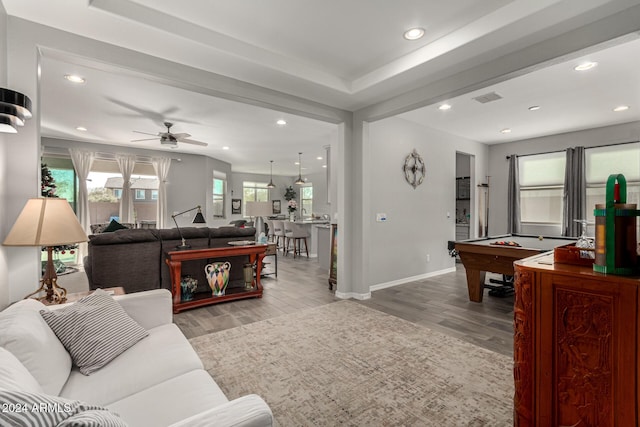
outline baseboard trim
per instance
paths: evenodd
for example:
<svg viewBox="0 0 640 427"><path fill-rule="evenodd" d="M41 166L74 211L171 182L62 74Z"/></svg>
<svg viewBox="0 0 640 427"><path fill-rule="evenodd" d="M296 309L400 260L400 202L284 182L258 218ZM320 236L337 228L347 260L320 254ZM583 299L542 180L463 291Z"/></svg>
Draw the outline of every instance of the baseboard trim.
<svg viewBox="0 0 640 427"><path fill-rule="evenodd" d="M366 300L371 298L371 292L365 293L364 294L352 292L340 292L336 290L335 295L338 298L343 299L347 299Z"/></svg>
<svg viewBox="0 0 640 427"><path fill-rule="evenodd" d="M369 294L374 291L396 286L437 276L444 274L455 272L456 270L455 265L454 267L427 273L420 275L405 278L383 283L381 283L370 286L370 290Z"/></svg>

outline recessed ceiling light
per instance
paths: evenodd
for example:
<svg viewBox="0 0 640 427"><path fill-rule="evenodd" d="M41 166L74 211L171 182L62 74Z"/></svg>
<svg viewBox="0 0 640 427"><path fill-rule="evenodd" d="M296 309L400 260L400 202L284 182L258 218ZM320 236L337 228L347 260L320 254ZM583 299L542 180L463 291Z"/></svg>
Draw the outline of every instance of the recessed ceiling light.
<svg viewBox="0 0 640 427"><path fill-rule="evenodd" d="M404 32L403 37L407 40L417 40L423 37L426 31L422 28L416 27L417 28L412 28Z"/></svg>
<svg viewBox="0 0 640 427"><path fill-rule="evenodd" d="M73 83L79 83L77 84L85 83L86 80L84 78L77 75L64 75L65 79Z"/></svg>
<svg viewBox="0 0 640 427"><path fill-rule="evenodd" d="M584 71L589 70L597 66L599 64L596 62L585 62L581 64L580 64L575 67L574 66L574 70L579 71Z"/></svg>
<svg viewBox="0 0 640 427"><path fill-rule="evenodd" d="M317 159L318 160L323 160L323 157L322 156L318 156Z"/></svg>
<svg viewBox="0 0 640 427"><path fill-rule="evenodd" d="M277 120L276 124L280 126L285 126L287 124L286 120L282 119L278 119L280 120Z"/></svg>
<svg viewBox="0 0 640 427"><path fill-rule="evenodd" d="M531 106L527 109L530 111L536 111L540 109L541 107L536 105L535 106Z"/></svg>
<svg viewBox="0 0 640 427"><path fill-rule="evenodd" d="M439 106L438 109L444 111L448 110L452 108L452 106L448 104L443 104Z"/></svg>
<svg viewBox="0 0 640 427"><path fill-rule="evenodd" d="M76 127L76 130L84 132L88 131L87 130L87 128L81 126L77 126L79 127Z"/></svg>
<svg viewBox="0 0 640 427"><path fill-rule="evenodd" d="M295 163L294 161L294 165L300 165L300 162L296 161Z"/></svg>
<svg viewBox="0 0 640 427"><path fill-rule="evenodd" d="M511 133L511 129L509 128L504 128L506 129L502 129L500 132L504 134Z"/></svg>
<svg viewBox="0 0 640 427"><path fill-rule="evenodd" d="M620 112L628 110L630 107L626 105L621 105L616 107L612 110L615 112Z"/></svg>
<svg viewBox="0 0 640 427"><path fill-rule="evenodd" d="M325 164L321 166L324 168L327 168L327 165Z"/></svg>
<svg viewBox="0 0 640 427"><path fill-rule="evenodd" d="M225 150L229 150L230 147L226 146L223 146L222 149Z"/></svg>

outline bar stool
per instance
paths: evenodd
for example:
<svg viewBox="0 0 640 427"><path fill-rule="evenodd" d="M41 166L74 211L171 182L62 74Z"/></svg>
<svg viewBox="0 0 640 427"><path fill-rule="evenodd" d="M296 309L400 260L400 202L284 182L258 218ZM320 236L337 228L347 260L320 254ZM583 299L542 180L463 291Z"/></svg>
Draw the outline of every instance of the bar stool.
<svg viewBox="0 0 640 427"><path fill-rule="evenodd" d="M289 249L289 243L293 240L294 247L293 250L294 254L294 258L301 253L302 240L304 240L305 247L307 258L309 258L307 240L311 236L307 230L304 226L288 221L284 221L284 228L286 239L285 246L286 244L286 249L285 256Z"/></svg>
<svg viewBox="0 0 640 427"><path fill-rule="evenodd" d="M274 228L273 221L268 219L265 219L265 222L267 226L267 240L270 242L274 242L275 236L274 232Z"/></svg>
<svg viewBox="0 0 640 427"><path fill-rule="evenodd" d="M274 237L276 245L276 247L282 247L284 253L284 245L286 242L286 237L284 233L283 221L279 220L274 220L272 221L273 225ZM280 246L282 241L282 246Z"/></svg>

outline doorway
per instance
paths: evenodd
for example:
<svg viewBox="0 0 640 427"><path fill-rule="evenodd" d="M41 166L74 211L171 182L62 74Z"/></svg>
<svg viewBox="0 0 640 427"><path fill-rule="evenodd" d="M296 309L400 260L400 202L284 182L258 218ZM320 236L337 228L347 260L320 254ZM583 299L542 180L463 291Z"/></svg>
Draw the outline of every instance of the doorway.
<svg viewBox="0 0 640 427"><path fill-rule="evenodd" d="M473 235L472 224L472 206L472 170L473 156L465 153L456 152L456 185L455 204L456 208L455 215L455 220L456 232L455 237L456 241L469 239Z"/></svg>

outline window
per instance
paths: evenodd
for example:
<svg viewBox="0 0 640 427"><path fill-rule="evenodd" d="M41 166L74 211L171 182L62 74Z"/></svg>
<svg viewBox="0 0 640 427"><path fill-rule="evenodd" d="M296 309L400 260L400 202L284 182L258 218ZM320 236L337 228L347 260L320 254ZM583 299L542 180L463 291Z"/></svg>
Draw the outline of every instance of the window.
<svg viewBox="0 0 640 427"><path fill-rule="evenodd" d="M159 200L158 199L158 190L151 190L151 199L155 201Z"/></svg>
<svg viewBox="0 0 640 427"><path fill-rule="evenodd" d="M269 190L267 187L267 183L252 182L248 182L244 181L243 184L243 203L242 212L246 217L246 201L269 201Z"/></svg>
<svg viewBox="0 0 640 427"><path fill-rule="evenodd" d="M518 157L520 191L521 223L529 223L555 225L562 225L563 201L563 192L566 157L565 152L560 152Z"/></svg>
<svg viewBox="0 0 640 427"><path fill-rule="evenodd" d="M585 154L587 190L587 198L586 202L587 212L587 220L590 224L595 221L593 211L596 204L604 204L606 200L606 183L610 174L624 174L627 184L627 203L640 205L640 142L625 144L610 146L589 148L585 149Z"/></svg>
<svg viewBox="0 0 640 427"><path fill-rule="evenodd" d="M119 217L119 209L123 191L123 180L117 164L114 160L102 159L96 159L93 164L87 182L89 194L90 214L90 223L95 224L109 222L111 217ZM153 198L153 192L158 190L158 181L152 166L150 163L137 162L130 180L131 184L134 209L134 219L130 222L147 221L155 221L157 216L157 196ZM147 190L152 191L151 198L147 198Z"/></svg>
<svg viewBox="0 0 640 427"><path fill-rule="evenodd" d="M312 216L313 194L313 185L306 185L301 188L301 211L300 213L302 217L308 216Z"/></svg>
<svg viewBox="0 0 640 427"><path fill-rule="evenodd" d="M226 174L220 172L214 171L213 174L214 175L213 182L213 218L225 218L225 206Z"/></svg>
<svg viewBox="0 0 640 427"><path fill-rule="evenodd" d="M47 165L47 166L56 186L55 193L57 197L66 199L70 204L73 210L76 212L77 177L70 158L52 157L42 157L42 163ZM56 251L55 256L57 261L69 264L77 264L77 251L68 251ZM47 252L44 251L41 253L42 261L46 261L48 257Z"/></svg>
<svg viewBox="0 0 640 427"><path fill-rule="evenodd" d="M71 159L67 158L49 157L42 157L42 163L46 164L52 177L53 177L56 188L55 195L58 197L67 199L75 212L76 210L77 180Z"/></svg>

